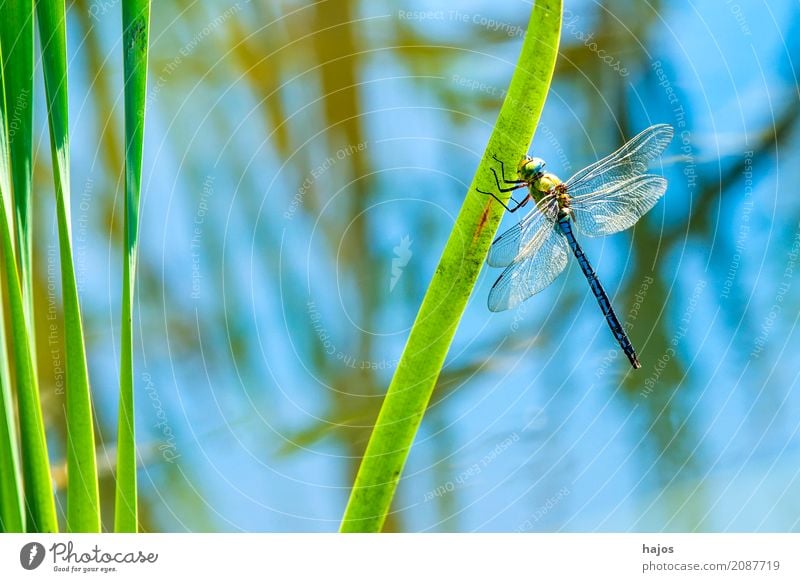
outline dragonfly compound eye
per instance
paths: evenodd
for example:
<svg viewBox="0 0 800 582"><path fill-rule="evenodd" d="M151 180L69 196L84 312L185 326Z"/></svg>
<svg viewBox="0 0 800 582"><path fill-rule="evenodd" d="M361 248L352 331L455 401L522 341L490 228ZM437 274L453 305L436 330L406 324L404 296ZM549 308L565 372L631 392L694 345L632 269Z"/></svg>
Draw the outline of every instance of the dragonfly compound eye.
<svg viewBox="0 0 800 582"><path fill-rule="evenodd" d="M545 163L542 159L533 157L525 156L520 162L517 169L519 175L522 180L533 181L542 173Z"/></svg>

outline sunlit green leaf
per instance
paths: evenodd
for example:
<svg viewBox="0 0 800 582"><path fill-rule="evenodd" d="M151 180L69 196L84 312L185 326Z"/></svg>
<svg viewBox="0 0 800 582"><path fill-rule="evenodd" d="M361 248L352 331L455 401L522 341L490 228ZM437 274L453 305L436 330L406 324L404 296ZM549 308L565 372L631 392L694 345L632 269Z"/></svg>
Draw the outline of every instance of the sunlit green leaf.
<svg viewBox="0 0 800 582"><path fill-rule="evenodd" d="M4 285L7 293L10 312L10 345L12 353L18 405L21 441L23 453L22 468L25 504L27 508L27 530L34 532L53 532L58 530L48 460L47 447L32 354L32 347L26 321L19 270L17 266L11 215L11 183L7 126L7 101L5 95L5 81L0 66L0 84L3 88L0 104L0 243L2 250ZM12 514L19 503L17 498L19 489L15 464L14 426L11 420L10 392L4 384L3 389L4 407L0 437L4 442L0 445L5 451L0 469L4 475L2 489L4 515L10 515L6 529L21 529L21 521Z"/></svg>
<svg viewBox="0 0 800 582"><path fill-rule="evenodd" d="M115 506L115 531L120 532L136 532L138 526L137 513L136 454L134 424L133 361L133 336L132 323L136 265L145 109L146 98L148 43L150 0L122 0L125 91L125 177L124 251L123 264L119 424L118 429L117 472Z"/></svg>
<svg viewBox="0 0 800 582"><path fill-rule="evenodd" d="M96 532L100 530L100 511L92 409L83 331L72 250L70 215L69 135L68 117L65 4L56 0L37 0L37 12L50 134L52 160L54 179L65 320L66 350L66 391L68 484L67 529L74 532Z"/></svg>
<svg viewBox="0 0 800 582"><path fill-rule="evenodd" d="M456 330L503 214L503 208L495 201L476 192L476 188L491 190L493 186L491 170L493 153L509 159L518 159L527 151L540 116L553 74L558 47L562 6L560 0L536 1L516 70L487 147L425 296L382 407L356 479L341 527L341 531L380 531L385 520L411 446L434 389Z"/></svg>

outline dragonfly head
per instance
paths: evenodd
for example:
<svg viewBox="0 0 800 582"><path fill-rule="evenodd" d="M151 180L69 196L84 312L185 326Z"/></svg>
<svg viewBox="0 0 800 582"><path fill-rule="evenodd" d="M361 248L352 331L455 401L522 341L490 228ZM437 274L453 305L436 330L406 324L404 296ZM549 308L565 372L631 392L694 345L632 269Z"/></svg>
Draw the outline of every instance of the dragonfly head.
<svg viewBox="0 0 800 582"><path fill-rule="evenodd" d="M541 177L545 163L543 159L532 157L525 155L518 164L517 171L520 179L530 182L532 182Z"/></svg>

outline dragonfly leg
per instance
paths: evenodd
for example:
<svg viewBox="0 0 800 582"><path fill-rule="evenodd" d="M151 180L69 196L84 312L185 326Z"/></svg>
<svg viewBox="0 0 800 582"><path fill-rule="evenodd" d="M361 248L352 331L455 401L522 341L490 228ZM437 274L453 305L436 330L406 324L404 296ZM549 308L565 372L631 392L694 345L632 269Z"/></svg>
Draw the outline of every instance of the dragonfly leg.
<svg viewBox="0 0 800 582"><path fill-rule="evenodd" d="M515 204L516 204L513 208L509 208L508 211L511 213L515 212L520 208L526 204L532 197L530 193L528 193L520 202L516 202L516 200L514 200Z"/></svg>
<svg viewBox="0 0 800 582"><path fill-rule="evenodd" d="M495 154L492 158L500 164L503 182L507 184L513 184L509 187L503 187L499 177L495 169L491 168L499 192L504 193L511 192L528 186L528 182L524 180L507 180L504 173L504 164ZM513 202L513 206L509 206L495 194L478 189L479 193L492 196L496 200L509 212L513 213L526 204L531 198L530 192L519 202L511 196L509 201Z"/></svg>
<svg viewBox="0 0 800 582"><path fill-rule="evenodd" d="M531 197L528 193L524 199L518 202L513 196L508 199L515 204L511 207L510 207L494 193L480 190L481 189L476 189L479 193L491 196L503 206L508 212L513 213L526 204ZM518 189L527 185L528 184L520 184L519 186L505 190L501 189L501 193Z"/></svg>
<svg viewBox="0 0 800 582"><path fill-rule="evenodd" d="M500 164L502 178L504 183L509 184L517 184L526 183L526 180L509 180L505 177L504 168L504 163L493 153L492 158ZM498 179L498 188L500 185Z"/></svg>
<svg viewBox="0 0 800 582"><path fill-rule="evenodd" d="M510 192L526 186L528 185L528 182L524 180L509 182L506 181L506 183L510 183L515 185L505 188L500 184L500 180L494 168L492 168L492 172L495 178L498 189L501 193Z"/></svg>

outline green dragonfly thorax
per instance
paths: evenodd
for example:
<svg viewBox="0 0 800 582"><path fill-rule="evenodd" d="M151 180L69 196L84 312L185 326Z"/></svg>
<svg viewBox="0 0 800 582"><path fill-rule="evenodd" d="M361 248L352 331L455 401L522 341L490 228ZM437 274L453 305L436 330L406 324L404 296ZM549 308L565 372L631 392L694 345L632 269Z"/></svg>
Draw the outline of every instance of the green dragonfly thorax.
<svg viewBox="0 0 800 582"><path fill-rule="evenodd" d="M570 198L564 184L555 174L549 173L543 173L536 179L529 184L529 188L531 196L537 205L546 195L554 195L558 206L558 214L559 218L571 214L570 203Z"/></svg>
<svg viewBox="0 0 800 582"><path fill-rule="evenodd" d="M539 198L543 195L550 192L554 188L562 183L560 179L555 174L549 173L544 173L537 179L531 183L531 188L535 198Z"/></svg>

